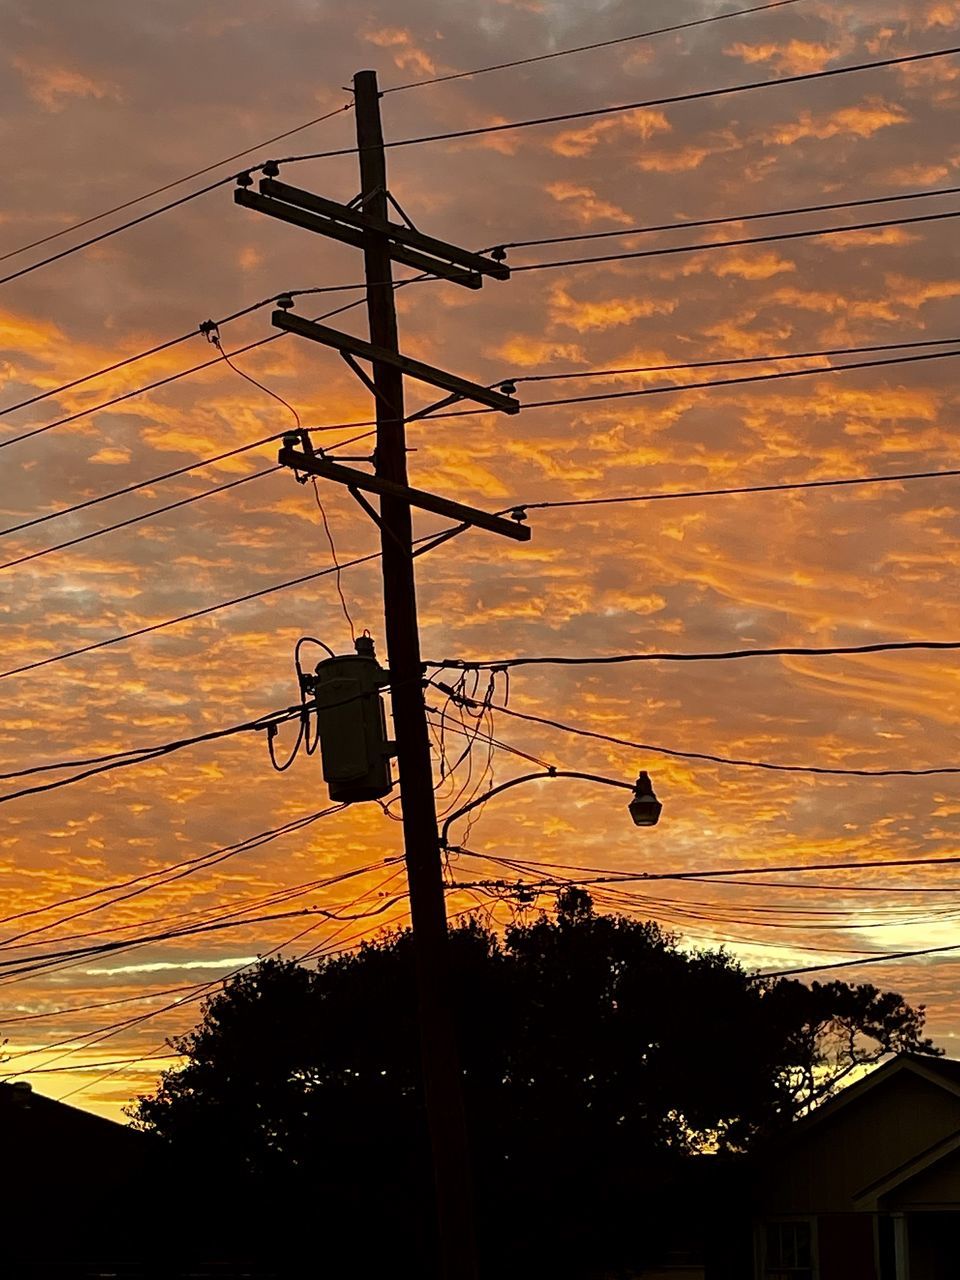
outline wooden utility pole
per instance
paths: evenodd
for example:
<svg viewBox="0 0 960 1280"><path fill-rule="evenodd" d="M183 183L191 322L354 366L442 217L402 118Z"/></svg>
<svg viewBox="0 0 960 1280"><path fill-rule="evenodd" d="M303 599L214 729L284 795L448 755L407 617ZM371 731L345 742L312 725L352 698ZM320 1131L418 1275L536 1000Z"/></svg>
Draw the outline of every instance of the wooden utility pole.
<svg viewBox="0 0 960 1280"><path fill-rule="evenodd" d="M460 1065L454 1028L449 978L447 927L427 717L424 703L409 501L382 494L380 504L384 610L417 977L423 1083L433 1157L441 1274L444 1280L477 1280L477 1269L468 1144ZM362 213L384 226L384 234L367 231L363 245L370 343L399 356L392 264L386 231L388 220L386 169L376 72L363 70L354 76ZM403 374L397 364L371 361L376 398L376 477L407 486Z"/></svg>
<svg viewBox="0 0 960 1280"><path fill-rule="evenodd" d="M303 479L310 475L343 485L380 527L385 624L417 978L423 1084L433 1160L441 1280L478 1280L467 1131L449 977L447 925L417 613L411 509L416 506L456 521L416 554L472 527L521 542L531 534L518 512L510 520L407 484L404 375L449 393L417 417L467 399L498 412L515 415L521 407L507 384L497 391L399 352L392 260L468 289L481 289L485 279L508 280L511 273L501 254L481 255L419 231L401 214L401 224L390 220L385 158L376 73L364 70L353 77L362 193L346 205L280 180L280 162L266 162L256 192L250 173L238 175L235 203L364 251L369 342L292 313L292 296L280 296L273 325L335 350L375 396L377 426L374 474L343 466L316 449L304 429L285 437L277 460ZM378 767L389 743L374 744ZM378 513L363 493L380 497ZM370 364L369 377L357 360Z"/></svg>

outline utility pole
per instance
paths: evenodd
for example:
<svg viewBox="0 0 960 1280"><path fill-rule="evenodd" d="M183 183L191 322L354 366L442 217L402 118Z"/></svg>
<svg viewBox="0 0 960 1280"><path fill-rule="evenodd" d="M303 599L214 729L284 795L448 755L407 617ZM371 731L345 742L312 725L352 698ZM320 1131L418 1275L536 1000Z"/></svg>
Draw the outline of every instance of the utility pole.
<svg viewBox="0 0 960 1280"><path fill-rule="evenodd" d="M410 504L385 493L380 502L383 595L392 707L402 802L403 827L417 976L423 1082L433 1158L441 1273L445 1280L474 1280L478 1277L467 1129L450 991L446 915L427 718L423 694ZM388 217L386 169L376 72L363 70L353 77L363 213L386 228ZM376 476L401 485L407 484L403 373L398 365L372 360L376 405ZM364 240L364 257L370 344L399 355L392 263L386 234L369 231Z"/></svg>
<svg viewBox="0 0 960 1280"><path fill-rule="evenodd" d="M509 415L520 411L511 383L496 391L400 353L391 266L395 259L432 277L472 289L481 289L485 278L505 280L511 275L501 252L485 257L420 232L407 218L388 189L376 72L363 70L354 77L361 192L345 205L279 180L279 162L267 162L256 193L250 173L239 175L236 203L364 251L369 342L292 313L293 297L282 296L271 319L277 327L336 350L375 398L377 427L374 474L344 466L313 447L307 430L285 436L278 460L300 477L317 476L343 485L380 528L386 637L415 955L423 1083L433 1162L441 1280L478 1280L468 1138L449 974L447 923L418 625L414 557L430 547L473 526L521 542L531 537L520 510L510 520L410 486L407 477L403 378L408 376L447 392L445 398L413 416L422 417L445 405L469 399ZM414 506L454 519L457 523L414 552L411 511ZM366 499L366 492L380 497L379 513ZM390 220L390 205L401 215L402 223ZM357 362L369 362L370 375Z"/></svg>

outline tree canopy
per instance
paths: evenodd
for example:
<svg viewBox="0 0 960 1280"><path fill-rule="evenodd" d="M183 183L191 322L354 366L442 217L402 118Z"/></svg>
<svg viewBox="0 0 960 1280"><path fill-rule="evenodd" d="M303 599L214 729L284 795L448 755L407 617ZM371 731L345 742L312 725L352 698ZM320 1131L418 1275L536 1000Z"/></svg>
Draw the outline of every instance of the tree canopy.
<svg viewBox="0 0 960 1280"><path fill-rule="evenodd" d="M509 928L501 938L474 918L451 931L450 960L479 1199L485 1214L520 1252L544 1249L544 1232L562 1254L618 1202L634 1202L645 1181L658 1181L687 1154L747 1152L831 1090L851 1071L890 1052L938 1053L923 1033L924 1012L870 985L757 979L725 951L689 951L656 924L596 913L588 895L572 888L561 895L556 916ZM230 981L206 1003L199 1026L175 1043L187 1064L165 1073L155 1094L140 1099L133 1113L136 1125L156 1131L178 1157L222 1170L290 1206L307 1196L353 1239L370 1209L413 1249L427 1230L414 1190L428 1170L419 1082L412 937L403 930L308 968L280 959L266 960Z"/></svg>

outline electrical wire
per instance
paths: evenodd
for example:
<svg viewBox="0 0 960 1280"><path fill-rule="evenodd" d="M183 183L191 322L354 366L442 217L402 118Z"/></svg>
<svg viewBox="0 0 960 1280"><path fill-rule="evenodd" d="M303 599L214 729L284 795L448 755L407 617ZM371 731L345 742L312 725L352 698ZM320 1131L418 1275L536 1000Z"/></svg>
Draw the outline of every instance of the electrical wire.
<svg viewBox="0 0 960 1280"><path fill-rule="evenodd" d="M285 590L306 584L335 572L334 568L330 567L303 575L183 614L124 633L119 634L54 655L32 661L0 673L0 679L9 678L45 667L51 664L90 653L202 617ZM343 563L340 569L347 569L379 560L380 553L374 552Z"/></svg>
<svg viewBox="0 0 960 1280"><path fill-rule="evenodd" d="M0 409L0 417L10 414L17 410L56 396L108 374L130 366L152 356L173 348L193 338L202 336L204 331L201 325L182 334L163 341L152 347L119 360L109 365ZM236 311L215 322L218 326L225 325L275 303L283 294L278 294Z"/></svg>
<svg viewBox="0 0 960 1280"><path fill-rule="evenodd" d="M186 182L202 176L237 159L312 127L351 109L354 103L350 102L334 110L260 142L151 190L24 245L0 254L0 261L4 261L29 250L40 246L116 213L121 212L145 200L164 193ZM194 193L188 198L192 199L215 188L210 187ZM233 181L237 175L233 175L222 181ZM152 216L164 210L156 210Z"/></svg>
<svg viewBox="0 0 960 1280"><path fill-rule="evenodd" d="M926 651L954 651L960 648L960 641L906 640L842 646L781 646L746 648L726 651L680 652L651 651L646 653L616 654L583 657L575 656L530 656L478 661L446 658L443 662L425 661L425 666L441 670L445 667L464 671L479 670L505 671L519 667L542 665L577 666L586 665L616 665L640 662L707 662L789 656L816 657L860 655L889 652Z"/></svg>
<svg viewBox="0 0 960 1280"><path fill-rule="evenodd" d="M581 380L638 374L725 367L760 363L775 362L914 349L935 346L960 346L960 336L946 338L818 349L736 357L727 357L650 365L607 368L591 368L542 374L512 375L509 381L515 384Z"/></svg>
<svg viewBox="0 0 960 1280"><path fill-rule="evenodd" d="M380 96L481 75L496 71L520 67L568 56L578 53L617 46L660 35L682 31L738 17L760 13L798 3L800 0L772 0L772 2L706 17L616 38L477 68L456 72L386 88Z"/></svg>
<svg viewBox="0 0 960 1280"><path fill-rule="evenodd" d="M844 477L792 482L735 486L715 489L666 491L635 495L625 495L584 499L569 499L517 504L510 510L523 511L638 503L711 497L811 490L826 488L910 482L960 476L960 469L945 469L940 471L925 471Z"/></svg>
<svg viewBox="0 0 960 1280"><path fill-rule="evenodd" d="M196 855L148 872L6 916L0 919L0 924L8 924L101 897L138 886L133 892L120 894L37 927L3 939L0 946L4 946L106 908L140 894L165 886L184 877L206 870L239 853L256 849L286 835L296 832L318 820L343 809L339 804L305 815L274 828L262 831L226 846L222 846L205 854Z"/></svg>
<svg viewBox="0 0 960 1280"><path fill-rule="evenodd" d="M276 465L211 488L179 500L75 537L60 543L17 557L0 565L0 571L7 570L55 553L84 543L96 538L134 525L192 504L206 498L217 495L253 481L262 479L284 469Z"/></svg>
<svg viewBox="0 0 960 1280"><path fill-rule="evenodd" d="M246 381L276 401L289 411L293 418L297 429L302 431L302 423L298 411L286 400L276 392L241 369L237 366L223 348L218 326L214 323L206 332L207 339L216 349L220 356L230 369Z"/></svg>
<svg viewBox="0 0 960 1280"><path fill-rule="evenodd" d="M702 219L681 220L657 225L612 229L596 232L584 232L527 240L509 241L493 247L504 249L534 247L618 237L624 237L733 224L771 218L850 209L873 205L960 194L960 187L928 188L905 193L803 206L796 206Z"/></svg>
<svg viewBox="0 0 960 1280"><path fill-rule="evenodd" d="M224 728L154 746L106 755L86 762L93 767L83 768L69 777L24 788L0 796L0 804L67 786L102 773L151 761L191 746L220 740L239 733L266 731L271 724L280 724L301 714L302 707L296 706L269 713L255 719ZM68 760L58 763L32 767L3 775L7 779L19 778L42 771L77 768L77 763Z"/></svg>
<svg viewBox="0 0 960 1280"><path fill-rule="evenodd" d="M276 584L169 619L114 636L55 655L33 661L0 673L0 680L22 674L61 661L93 652L205 616L233 606L259 599L279 591L296 587L334 573L336 568L330 567ZM380 552L373 552L340 564L341 571L350 568L373 562L380 558ZM429 534L415 540L414 546L435 541L435 535ZM460 527L453 525L448 528L452 530Z"/></svg>
<svg viewBox="0 0 960 1280"><path fill-rule="evenodd" d="M954 951L960 949L960 943L904 951L887 953L880 955L811 966L767 971L755 974L760 978L783 978L824 971L915 958L923 956Z"/></svg>
<svg viewBox="0 0 960 1280"><path fill-rule="evenodd" d="M850 371L916 363L960 356L960 349L887 358L874 361L860 361L809 369L779 371L774 373L739 376L732 378L707 380L682 384L672 384L535 402L526 403L522 407L524 411L542 408L554 408L568 405L670 394L733 386L755 384L840 373ZM489 408L436 414L435 417L461 417L489 413Z"/></svg>
<svg viewBox="0 0 960 1280"><path fill-rule="evenodd" d="M844 226L821 227L727 240L707 241L687 245L669 246L588 257L566 259L511 266L511 273L516 273L653 258L743 247L860 232L879 228L894 227L941 221L960 217L960 211L944 211L939 213L861 223Z"/></svg>
<svg viewBox="0 0 960 1280"><path fill-rule="evenodd" d="M113 499L134 493L217 463L281 439L284 433L275 433L224 452L166 472L142 481L136 482L69 506L30 519L15 525L0 529L0 537L8 536L50 521L66 517Z"/></svg>
<svg viewBox="0 0 960 1280"><path fill-rule="evenodd" d="M960 863L960 855L917 857L890 859L866 859L822 862L697 869L665 872L635 872L604 868L556 863L542 860L507 858L466 848L460 845L455 852L504 866L510 870L530 873L542 869L595 873L595 879L577 877L570 882L583 886L602 883L652 882L685 880L710 881L739 876L874 869L926 866L956 868ZM835 892L841 892L844 886L836 885Z"/></svg>
<svg viewBox="0 0 960 1280"><path fill-rule="evenodd" d="M16 280L157 217L174 209L178 208L235 180L247 171L243 171L219 179L201 188L175 199L37 261L0 277L0 286ZM107 215L103 213L31 244L9 252L3 258L8 258L75 228L80 225L87 225ZM139 197L107 212L112 213L136 203L145 197ZM312 123L319 123L320 119L327 119L347 108L343 107ZM286 136L300 130L291 130Z"/></svg>
<svg viewBox="0 0 960 1280"><path fill-rule="evenodd" d="M655 744L642 743L518 711L501 705L494 705L493 710L522 720L552 728L574 735L667 757L730 767L753 769L772 772L794 773L824 776L874 778L939 776L960 774L960 765L948 765L923 768L881 768L875 769L809 765L796 765L726 756L712 753L687 751Z"/></svg>
<svg viewBox="0 0 960 1280"><path fill-rule="evenodd" d="M634 102L453 131L407 138L387 142L383 145L389 149L499 133L514 130L625 113L638 110L712 99L778 86L819 81L862 72L917 63L960 53L959 46L938 49L772 79L755 81ZM359 148L351 147L316 153L285 157L274 162L280 164L332 158L357 154Z"/></svg>
<svg viewBox="0 0 960 1280"><path fill-rule="evenodd" d="M115 1006L159 998L171 994L196 990L198 985L207 984L186 984L180 986L104 1001L62 1007L58 1009L0 1018L0 1025L7 1025L38 1021L48 1021L77 1013L84 1013Z"/></svg>
<svg viewBox="0 0 960 1280"><path fill-rule="evenodd" d="M595 396L573 397L560 400L536 402L523 406L529 410L583 402L654 394L679 393L712 387L771 381L788 378L841 372L852 369L869 368L960 355L959 351L954 351L805 370L780 372L773 374L643 389ZM0 673L0 679L16 675L159 630L282 590L288 589L314 579L334 570L324 570L287 581L155 624L26 664ZM479 415L490 411L483 409L434 413L433 419ZM376 553L342 564L342 570L377 558ZM37 518L32 524L66 512L60 512ZM234 452L241 452L252 446L244 446ZM916 478L928 478L919 472ZM268 338L255 346L274 339ZM201 464L193 464L188 470Z"/></svg>
<svg viewBox="0 0 960 1280"><path fill-rule="evenodd" d="M208 983L200 984L196 989L194 1000L203 999L213 987L224 983L272 955L277 954L322 927L322 921L308 926L291 937L260 954L256 960L240 966L229 973ZM93 1086L118 1073L112 1071L107 1075L80 1086L61 1096L60 1101ZM395 875L359 895L349 903L343 909L350 909L365 897L369 897L385 884L395 877ZM334 936L342 931L342 925L334 932ZM301 955L299 959L301 963L305 957Z"/></svg>
<svg viewBox="0 0 960 1280"><path fill-rule="evenodd" d="M141 395L220 364L220 355L208 360L123 393L110 399L16 435L0 440L0 449L28 440ZM288 336L284 330L244 345L228 353L233 357L262 347ZM365 289L365 285L346 285L296 291L301 294L335 292L344 290ZM331 318L353 308L363 302L361 298L316 317L315 321Z"/></svg>
<svg viewBox="0 0 960 1280"><path fill-rule="evenodd" d="M959 338L952 338L810 351L625 368L575 371L563 373L519 376L512 379L514 383L581 379L629 374L724 366L945 345L960 344ZM648 495L516 504L512 509L532 510L559 507L721 495L926 479L958 474L948 470L771 485L764 485ZM283 433L277 433L232 450L51 513L0 530L1 537L80 511L104 501L150 487L282 438ZM220 492L223 488L212 488L179 504L174 503L96 532L108 532ZM360 422L328 424L312 427L311 431L324 432L374 424L370 420ZM328 446L328 452L369 437L368 431ZM58 550L73 544L67 541L49 550ZM0 568L12 567L23 560L13 560Z"/></svg>
<svg viewBox="0 0 960 1280"><path fill-rule="evenodd" d="M338 558L337 552L325 509L319 494L316 477L312 475L310 479L315 500L320 513L324 529L329 546L335 574L336 589L339 597L341 608L351 635L351 641L356 642L356 629L348 607L342 586L342 567Z"/></svg>

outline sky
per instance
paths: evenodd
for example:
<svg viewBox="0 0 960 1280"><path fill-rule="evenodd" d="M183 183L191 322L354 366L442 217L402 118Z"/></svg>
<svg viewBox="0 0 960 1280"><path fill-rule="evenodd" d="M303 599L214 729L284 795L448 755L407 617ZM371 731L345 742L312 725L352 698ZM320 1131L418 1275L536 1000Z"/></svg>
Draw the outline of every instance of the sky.
<svg viewBox="0 0 960 1280"><path fill-rule="evenodd" d="M238 3L0 0L0 135L8 166L0 218L1 277L260 161L354 146L349 84L356 69L376 69L383 95L384 135L392 141L796 75L957 45L957 0L798 1L762 12L434 85L416 82L716 15L732 5L521 0ZM351 943L405 917L400 828L375 805L357 805L165 883L59 904L276 830L328 805L316 756L274 773L263 733L246 733L5 803L0 830L0 1031L12 1071L43 1092L113 1117L167 1065L165 1039L193 1025L200 988L277 947L287 956ZM848 777L742 768L670 756L656 748L799 766L883 770L960 767L955 659L950 651L696 663L518 667L494 691L511 709L649 745L632 749L493 713L497 739L552 765L629 781L646 768L665 807L655 830L631 825L622 792L570 779L529 783L493 799L469 831L454 823L451 839L481 854L641 874L956 855L960 809L955 775ZM474 530L417 560L423 655L433 661L960 639L955 616L960 545L957 477L909 482L533 510L526 545ZM207 733L297 702L293 644L305 633L347 653L352 641L331 574L75 656L60 655L330 568L331 554L313 492L282 471L36 559L13 561L275 465L273 444L2 537L2 671L55 660L4 678L3 773ZM290 429L294 414L223 361L196 328L291 289L335 289L363 278L357 251L234 205L230 184L0 285L0 406L2 413L3 530ZM956 56L737 94L389 150L389 190L420 230L473 248L960 187L960 63ZM960 259L950 218L831 235L522 272L474 291L431 281L397 292L402 350L482 384L515 377L521 404L885 358L914 350L586 378L585 372L957 338ZM411 483L483 508L956 468L956 363L947 357L840 373L423 421L409 426ZM596 901L678 930L689 945L726 945L753 969L803 966L956 942L957 874L949 865L635 885ZM329 447L371 416L370 395L332 351L288 335L233 361L295 410ZM950 212L960 207L950 195L834 211L508 250L511 267ZM960 951L847 971L927 1005L929 1033L950 1054L960 1033ZM47 972L20 973L16 964L49 952L158 933L179 925L315 908L363 919L290 916L63 962ZM438 781L442 805L539 766L478 741L471 766ZM341 489L319 486L340 560L376 552L378 530ZM355 155L283 164L282 178L343 203L357 195ZM385 649L377 562L342 572L348 612ZM249 156L21 254L16 250L247 148ZM274 334L267 305L220 327L228 353ZM497 864L453 854L451 877L475 880L505 874ZM70 389L62 385L189 333L189 339ZM363 296L347 290L296 302L310 317ZM329 112L332 117L267 147L259 143ZM455 719L444 743L452 765L464 743ZM479 905L465 891L450 893L451 914ZM332 323L363 335L358 307ZM409 408L429 403L429 388L409 383ZM517 906L480 898L502 924ZM137 390L197 365L207 367L152 390ZM62 774L5 781L9 791ZM419 512L418 535L443 524Z"/></svg>

